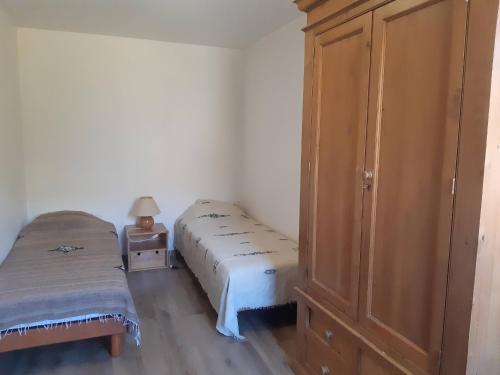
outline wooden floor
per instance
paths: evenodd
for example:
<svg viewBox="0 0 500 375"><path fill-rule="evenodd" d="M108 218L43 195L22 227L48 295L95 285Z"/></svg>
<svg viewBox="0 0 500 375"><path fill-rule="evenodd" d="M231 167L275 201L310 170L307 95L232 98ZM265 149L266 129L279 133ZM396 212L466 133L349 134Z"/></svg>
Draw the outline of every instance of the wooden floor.
<svg viewBox="0 0 500 375"><path fill-rule="evenodd" d="M175 270L145 271L128 274L129 284L141 320L142 346L138 349L128 336L124 351L120 358L112 359L108 354L104 340L91 340L0 354L0 375L18 375L100 374L194 375L255 374L263 375L272 374L287 375L292 373L286 363L286 357L294 351L295 324L295 310L288 307L275 310L240 313L240 328L247 341L239 342L218 334L215 329L216 316L207 298L190 272L182 268Z"/></svg>

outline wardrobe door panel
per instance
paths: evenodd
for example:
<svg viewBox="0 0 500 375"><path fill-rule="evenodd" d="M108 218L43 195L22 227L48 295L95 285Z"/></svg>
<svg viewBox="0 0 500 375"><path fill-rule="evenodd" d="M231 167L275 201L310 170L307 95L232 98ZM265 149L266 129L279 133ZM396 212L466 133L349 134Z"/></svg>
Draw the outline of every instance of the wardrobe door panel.
<svg viewBox="0 0 500 375"><path fill-rule="evenodd" d="M464 51L467 11L467 2L454 0L398 0L374 12L373 47L367 155L367 169L374 172L373 188L365 196L365 208L363 236L363 267L362 324L380 340L430 373L438 373L444 314L454 195L454 187L460 118Z"/></svg>
<svg viewBox="0 0 500 375"><path fill-rule="evenodd" d="M318 297L331 303L341 311L353 317L357 316L359 281L359 262L361 239L362 200L361 173L364 167L370 58L371 23L372 15L370 13L316 36L313 93L311 164L311 203L312 222L310 233L308 290Z"/></svg>

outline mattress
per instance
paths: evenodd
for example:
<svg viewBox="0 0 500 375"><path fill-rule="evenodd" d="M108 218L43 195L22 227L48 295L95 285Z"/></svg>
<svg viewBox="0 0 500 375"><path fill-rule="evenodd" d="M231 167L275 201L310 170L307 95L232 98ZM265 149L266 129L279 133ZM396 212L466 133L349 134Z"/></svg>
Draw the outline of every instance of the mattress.
<svg viewBox="0 0 500 375"><path fill-rule="evenodd" d="M6 335L17 332L21 334L35 327L47 329L60 325L82 324L97 319L102 322L112 319L122 322L133 336L139 345L140 339L139 320L127 283L115 229L113 225L87 213L79 212L57 212L40 216L22 230L10 253L0 268L0 339Z"/></svg>
<svg viewBox="0 0 500 375"><path fill-rule="evenodd" d="M295 301L293 289L298 283L298 244L267 226L250 217L239 207L228 203L211 200L199 200L179 217L175 224L175 247L179 251L207 294L212 305L218 314L216 329L224 335L244 339L239 331L238 312L246 310L262 309L291 303Z"/></svg>

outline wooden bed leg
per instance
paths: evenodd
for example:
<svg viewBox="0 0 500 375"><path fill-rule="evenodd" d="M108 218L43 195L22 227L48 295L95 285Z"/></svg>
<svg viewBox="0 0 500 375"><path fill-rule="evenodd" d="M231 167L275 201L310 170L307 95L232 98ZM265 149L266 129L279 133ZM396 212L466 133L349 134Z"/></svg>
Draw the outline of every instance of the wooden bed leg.
<svg viewBox="0 0 500 375"><path fill-rule="evenodd" d="M124 334L120 333L118 334L114 334L110 336L110 353L112 357L118 357L121 355L123 348L123 335Z"/></svg>

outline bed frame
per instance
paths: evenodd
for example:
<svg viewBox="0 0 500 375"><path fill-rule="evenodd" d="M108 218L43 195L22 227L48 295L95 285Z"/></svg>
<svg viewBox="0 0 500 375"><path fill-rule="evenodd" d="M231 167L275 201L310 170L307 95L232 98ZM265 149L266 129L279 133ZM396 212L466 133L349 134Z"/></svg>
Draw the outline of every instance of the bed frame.
<svg viewBox="0 0 500 375"><path fill-rule="evenodd" d="M20 336L16 331L0 340L0 353L23 349L68 342L94 338L103 337L107 337L109 342L109 352L112 357L116 357L120 356L123 348L123 338L126 328L122 323L112 320L101 322L97 319L87 323L79 324L74 324L67 328L64 324L47 330L42 327L28 329L25 335L24 331Z"/></svg>

